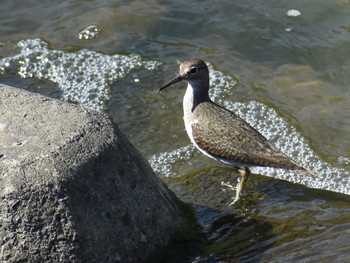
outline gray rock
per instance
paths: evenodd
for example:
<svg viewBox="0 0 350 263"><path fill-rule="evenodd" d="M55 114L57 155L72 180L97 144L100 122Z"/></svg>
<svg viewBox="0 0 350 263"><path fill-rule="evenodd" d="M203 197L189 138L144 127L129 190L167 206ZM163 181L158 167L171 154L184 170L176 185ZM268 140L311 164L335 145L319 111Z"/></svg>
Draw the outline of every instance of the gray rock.
<svg viewBox="0 0 350 263"><path fill-rule="evenodd" d="M0 262L140 262L157 247L165 246L172 234L181 224L176 205L168 189L154 173L147 163L106 114L88 110L78 106L52 99L0 84L0 237Z"/></svg>

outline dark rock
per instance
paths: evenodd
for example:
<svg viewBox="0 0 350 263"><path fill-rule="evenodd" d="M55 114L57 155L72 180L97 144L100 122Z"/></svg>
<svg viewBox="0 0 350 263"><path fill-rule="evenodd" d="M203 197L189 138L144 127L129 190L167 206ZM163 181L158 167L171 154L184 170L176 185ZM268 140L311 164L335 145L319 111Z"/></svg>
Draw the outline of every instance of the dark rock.
<svg viewBox="0 0 350 263"><path fill-rule="evenodd" d="M140 262L157 247L166 246L170 237L181 224L176 205L168 189L154 173L147 163L106 114L88 110L78 106L52 99L0 84L0 222L1 262Z"/></svg>

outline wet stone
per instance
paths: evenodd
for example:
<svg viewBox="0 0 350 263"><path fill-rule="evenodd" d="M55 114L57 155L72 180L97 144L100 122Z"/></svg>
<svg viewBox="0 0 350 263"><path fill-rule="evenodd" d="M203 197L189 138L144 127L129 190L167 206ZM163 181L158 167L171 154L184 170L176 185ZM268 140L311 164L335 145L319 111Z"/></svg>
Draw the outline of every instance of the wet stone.
<svg viewBox="0 0 350 263"><path fill-rule="evenodd" d="M1 247L0 262L140 262L157 247L165 246L171 236L180 224L177 207L167 188L155 174L147 163L106 114L101 113L25 91L0 84L0 189Z"/></svg>

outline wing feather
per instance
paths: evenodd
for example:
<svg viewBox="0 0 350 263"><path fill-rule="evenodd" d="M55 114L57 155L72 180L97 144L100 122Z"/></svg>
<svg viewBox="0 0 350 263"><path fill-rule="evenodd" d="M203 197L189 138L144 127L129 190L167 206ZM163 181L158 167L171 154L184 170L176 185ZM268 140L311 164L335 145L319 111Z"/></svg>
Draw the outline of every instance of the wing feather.
<svg viewBox="0 0 350 263"><path fill-rule="evenodd" d="M201 111L197 116L201 121L192 123L192 135L195 142L199 147L210 155L231 161L248 165L264 166L268 166L291 169L300 169L301 167L294 161L279 150L249 124L237 116L232 112L212 103L206 103Z"/></svg>

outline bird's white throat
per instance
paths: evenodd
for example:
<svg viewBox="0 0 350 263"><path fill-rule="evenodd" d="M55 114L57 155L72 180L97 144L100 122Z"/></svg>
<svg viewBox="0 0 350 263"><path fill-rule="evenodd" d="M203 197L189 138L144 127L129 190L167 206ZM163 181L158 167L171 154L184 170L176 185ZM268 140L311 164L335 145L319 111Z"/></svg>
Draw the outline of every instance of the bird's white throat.
<svg viewBox="0 0 350 263"><path fill-rule="evenodd" d="M192 131L192 124L196 122L197 120L193 118L194 95L195 89L199 89L197 87L193 87L189 82L184 96L183 103L184 122L186 130L187 133L189 137L193 144L197 146L193 138Z"/></svg>
<svg viewBox="0 0 350 263"><path fill-rule="evenodd" d="M196 89L196 87L193 87L189 82L187 86L187 87L183 100L183 107L184 119L192 114L192 110L194 102L194 89Z"/></svg>

